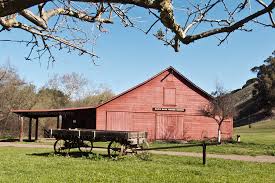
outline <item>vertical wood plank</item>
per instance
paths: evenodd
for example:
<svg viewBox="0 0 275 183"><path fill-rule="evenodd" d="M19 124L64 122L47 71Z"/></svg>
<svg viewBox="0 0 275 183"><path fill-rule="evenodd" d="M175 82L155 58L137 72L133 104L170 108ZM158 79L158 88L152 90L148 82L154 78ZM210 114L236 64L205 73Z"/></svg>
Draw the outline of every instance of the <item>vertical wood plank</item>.
<svg viewBox="0 0 275 183"><path fill-rule="evenodd" d="M24 117L20 116L19 117L19 123L20 127L19 140L21 142L23 142L23 137L24 133L23 128L24 121Z"/></svg>
<svg viewBox="0 0 275 183"><path fill-rule="evenodd" d="M61 128L60 127L59 123L60 119L59 121L59 115L57 118L57 129Z"/></svg>
<svg viewBox="0 0 275 183"><path fill-rule="evenodd" d="M57 129L61 129L62 127L62 115L60 115L58 116Z"/></svg>

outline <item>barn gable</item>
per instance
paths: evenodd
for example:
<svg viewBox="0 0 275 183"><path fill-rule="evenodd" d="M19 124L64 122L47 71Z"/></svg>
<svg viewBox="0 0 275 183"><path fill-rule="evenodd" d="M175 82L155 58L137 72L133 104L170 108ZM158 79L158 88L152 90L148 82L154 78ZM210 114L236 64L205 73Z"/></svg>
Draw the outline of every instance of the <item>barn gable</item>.
<svg viewBox="0 0 275 183"><path fill-rule="evenodd" d="M169 78L172 78L171 75L175 76L178 79L193 90L197 92L204 97L209 100L213 99L213 97L205 91L196 85L184 76L174 68L171 66L157 74L145 81L125 91L120 94L117 95L104 103L101 104L97 106L97 108L102 106L124 95L140 87L141 87L149 82L162 75L164 76L161 80L161 81L168 80L168 81L172 79Z"/></svg>
<svg viewBox="0 0 275 183"><path fill-rule="evenodd" d="M204 136L216 136L217 124L210 118L205 117L201 115L200 110L203 106L209 103L209 100L212 100L212 96L204 91L182 75L171 66L163 71L144 82L126 91L103 104L97 106L96 117L96 128L100 130L125 130L148 131L150 139L186 139L190 137L190 139L200 139Z"/></svg>

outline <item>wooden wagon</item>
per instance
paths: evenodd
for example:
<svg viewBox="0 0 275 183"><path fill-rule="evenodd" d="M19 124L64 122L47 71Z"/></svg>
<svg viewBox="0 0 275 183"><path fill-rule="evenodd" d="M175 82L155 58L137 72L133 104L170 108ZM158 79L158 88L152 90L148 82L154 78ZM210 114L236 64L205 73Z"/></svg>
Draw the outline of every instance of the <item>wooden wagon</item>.
<svg viewBox="0 0 275 183"><path fill-rule="evenodd" d="M112 157L120 155L124 155L128 153L137 153L137 151L148 147L147 136L147 132L131 131L113 131L103 130L81 129L49 129L45 131L45 135L49 137L53 137L57 140L54 144L54 151L57 153L69 153L70 149L74 148L78 148L80 152L84 152L88 153L92 151L94 142L109 142L107 149L108 151L108 157Z"/></svg>

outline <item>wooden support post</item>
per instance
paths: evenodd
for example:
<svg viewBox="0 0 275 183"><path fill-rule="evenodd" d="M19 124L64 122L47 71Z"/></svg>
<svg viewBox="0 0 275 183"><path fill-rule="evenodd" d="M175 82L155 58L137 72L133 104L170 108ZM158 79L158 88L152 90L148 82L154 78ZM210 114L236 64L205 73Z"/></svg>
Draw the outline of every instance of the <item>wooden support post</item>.
<svg viewBox="0 0 275 183"><path fill-rule="evenodd" d="M39 119L38 121L39 118L37 116L36 120L35 129L35 141L38 140L38 125Z"/></svg>
<svg viewBox="0 0 275 183"><path fill-rule="evenodd" d="M29 121L29 127L28 140L31 141L32 135L32 119L30 116Z"/></svg>
<svg viewBox="0 0 275 183"><path fill-rule="evenodd" d="M204 143L202 144L203 150L203 165L207 164L206 163L206 143Z"/></svg>
<svg viewBox="0 0 275 183"><path fill-rule="evenodd" d="M19 116L19 124L20 128L19 139L20 142L23 142L23 137L24 133L23 128L24 120L23 116Z"/></svg>
<svg viewBox="0 0 275 183"><path fill-rule="evenodd" d="M59 115L57 121L57 129L61 129L62 125L62 115Z"/></svg>
<svg viewBox="0 0 275 183"><path fill-rule="evenodd" d="M60 125L59 122L59 115L57 118L57 129L61 128L58 126Z"/></svg>

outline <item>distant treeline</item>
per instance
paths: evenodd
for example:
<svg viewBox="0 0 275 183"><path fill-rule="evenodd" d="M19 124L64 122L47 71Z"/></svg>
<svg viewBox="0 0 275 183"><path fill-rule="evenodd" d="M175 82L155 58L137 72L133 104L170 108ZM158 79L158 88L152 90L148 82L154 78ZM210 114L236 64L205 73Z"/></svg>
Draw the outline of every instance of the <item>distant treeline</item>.
<svg viewBox="0 0 275 183"><path fill-rule="evenodd" d="M18 117L11 112L11 109L51 109L71 107L95 106L108 100L115 95L114 94L111 89L103 85L95 86L91 84L89 80L82 75L75 73L60 75L55 75L46 82L43 87L39 88L32 84L27 82L19 76L15 68L7 64L0 66L0 137L17 137L19 130ZM41 120L39 128L41 132L47 123L47 126L56 124L56 119L49 118Z"/></svg>

